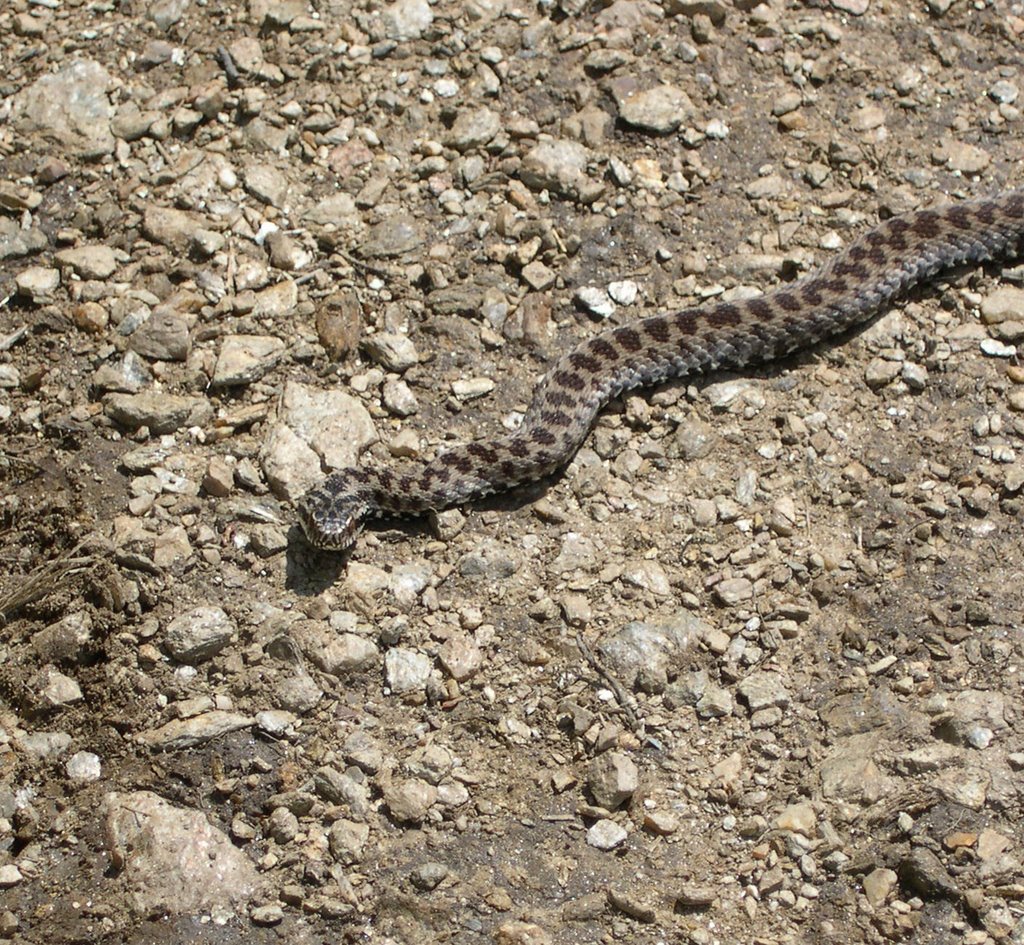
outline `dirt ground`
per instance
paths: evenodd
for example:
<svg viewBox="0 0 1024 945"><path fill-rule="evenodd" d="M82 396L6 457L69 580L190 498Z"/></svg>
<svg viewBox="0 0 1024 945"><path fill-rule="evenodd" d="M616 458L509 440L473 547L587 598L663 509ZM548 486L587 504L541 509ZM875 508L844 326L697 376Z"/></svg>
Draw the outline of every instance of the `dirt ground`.
<svg viewBox="0 0 1024 945"><path fill-rule="evenodd" d="M745 296L807 272L885 215L1021 185L1021 3L959 0L790 2L510 0L364 2L11 0L0 15L0 937L27 943L695 943L1024 943L1024 458L1024 267L1019 259L944 275L864 330L762 370L645 390L610 405L570 467L549 482L427 519L372 524L348 557L314 551L296 527L290 501L332 468L357 461L396 464L516 423L552 356L607 325L717 297Z"/></svg>

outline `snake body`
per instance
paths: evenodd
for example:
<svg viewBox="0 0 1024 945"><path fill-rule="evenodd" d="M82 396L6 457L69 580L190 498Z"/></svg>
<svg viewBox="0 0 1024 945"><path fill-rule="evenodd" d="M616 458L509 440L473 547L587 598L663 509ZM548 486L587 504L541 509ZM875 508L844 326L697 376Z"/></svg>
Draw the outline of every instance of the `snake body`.
<svg viewBox="0 0 1024 945"><path fill-rule="evenodd" d="M352 545L366 518L385 514L416 514L451 506L544 477L568 463L588 433L598 412L613 398L630 389L722 369L736 369L782 357L865 322L908 289L953 266L976 263L1019 252L1024 236L1024 189L892 217L859 237L817 272L755 298L720 302L653 316L596 334L559 358L537 388L521 426L512 434L473 441L453 448L430 461L399 472L386 467L351 467L335 472L297 501L298 518L310 542L321 549L343 550Z"/></svg>

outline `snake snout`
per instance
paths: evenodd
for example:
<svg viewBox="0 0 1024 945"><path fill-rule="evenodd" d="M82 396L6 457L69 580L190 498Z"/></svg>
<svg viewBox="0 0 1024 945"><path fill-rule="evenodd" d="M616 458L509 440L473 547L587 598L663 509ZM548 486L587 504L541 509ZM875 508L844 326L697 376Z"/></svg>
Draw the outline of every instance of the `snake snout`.
<svg viewBox="0 0 1024 945"><path fill-rule="evenodd" d="M336 473L298 499L296 503L297 517L308 541L318 549L333 551L346 551L353 545L361 529L367 510L366 505L351 488L345 473Z"/></svg>

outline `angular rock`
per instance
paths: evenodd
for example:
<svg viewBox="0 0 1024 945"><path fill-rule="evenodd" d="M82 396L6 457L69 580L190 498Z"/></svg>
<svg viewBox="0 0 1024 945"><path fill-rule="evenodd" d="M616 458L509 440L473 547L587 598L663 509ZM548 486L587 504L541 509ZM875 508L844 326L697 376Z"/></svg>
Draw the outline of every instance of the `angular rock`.
<svg viewBox="0 0 1024 945"><path fill-rule="evenodd" d="M429 810L437 802L437 788L418 778L410 778L389 783L383 790L383 797L392 817L399 823L418 823L423 820Z"/></svg>
<svg viewBox="0 0 1024 945"><path fill-rule="evenodd" d="M344 633L329 642L318 651L308 654L314 663L324 672L337 676L343 676L351 673L364 671L376 666L379 661L379 649L370 638L351 633Z"/></svg>
<svg viewBox="0 0 1024 945"><path fill-rule="evenodd" d="M345 865L352 865L359 862L362 858L369 836L370 829L368 824L341 819L332 824L328 837L330 853L336 860Z"/></svg>
<svg viewBox="0 0 1024 945"><path fill-rule="evenodd" d="M571 197L578 197L585 188L587 180L586 170L590 153L581 143L563 139L540 142L524 156L520 172L521 181L533 190L549 190Z"/></svg>
<svg viewBox="0 0 1024 945"><path fill-rule="evenodd" d="M647 90L629 92L619 91L619 85L613 89L620 117L628 124L640 129L658 134L668 134L679 128L683 123L691 120L695 113L693 103L685 92L671 85L664 84Z"/></svg>
<svg viewBox="0 0 1024 945"><path fill-rule="evenodd" d="M282 418L323 460L324 465L331 470L355 465L360 452L378 439L376 430L368 412L360 401L343 391L318 389L290 381L285 388L282 404Z"/></svg>
<svg viewBox="0 0 1024 945"><path fill-rule="evenodd" d="M255 722L254 718L229 711L215 710L189 718L173 720L160 727L139 733L135 740L140 744L158 751L172 751L193 747L235 731L251 727Z"/></svg>
<svg viewBox="0 0 1024 945"><path fill-rule="evenodd" d="M639 772L634 762L626 755L620 752L607 752L594 759L588 773L588 786L596 804L608 810L614 810L630 799L639 787Z"/></svg>
<svg viewBox="0 0 1024 945"><path fill-rule="evenodd" d="M107 95L116 85L115 80L97 61L75 59L55 73L45 74L13 97L13 125L19 135L28 136L38 135L63 152L70 152L82 158L96 158L113 152L115 140L108 125L114 112Z"/></svg>
<svg viewBox="0 0 1024 945"><path fill-rule="evenodd" d="M895 886L898 878L896 873L892 870L883 868L877 868L863 878L863 889L868 902L875 908L882 906Z"/></svg>
<svg viewBox="0 0 1024 945"><path fill-rule="evenodd" d="M403 693L423 690L429 679L432 667L431 660L425 655L416 651L397 647L389 650L385 656L385 681L388 688L394 693Z"/></svg>
<svg viewBox="0 0 1024 945"><path fill-rule="evenodd" d="M682 662L690 647L704 636L707 625L695 616L681 612L673 620L662 623L632 622L627 624L613 636L603 641L598 648L609 668L624 685L632 688L641 674L651 675L657 673L667 677L670 668Z"/></svg>
<svg viewBox="0 0 1024 945"><path fill-rule="evenodd" d="M771 706L786 707L790 702L790 695L780 676L775 673L760 671L755 671L746 676L739 684L737 688L738 693L745 698L752 713Z"/></svg>
<svg viewBox="0 0 1024 945"><path fill-rule="evenodd" d="M201 812L177 808L150 791L138 791L131 793L109 793L104 797L100 811L112 861L123 870L130 908L139 916L150 918L163 915L209 913L219 922L231 918L257 891L259 882L256 867L241 850L236 849L229 838L210 824Z"/></svg>
<svg viewBox="0 0 1024 945"><path fill-rule="evenodd" d="M365 338L362 347L373 360L387 370L397 373L401 373L419 362L419 356L414 344L408 336L400 333L378 332Z"/></svg>
<svg viewBox="0 0 1024 945"><path fill-rule="evenodd" d="M150 205L145 210L142 229L147 238L159 244L164 245L181 255L186 253L195 233L202 225L198 217L188 212L169 207Z"/></svg>
<svg viewBox="0 0 1024 945"><path fill-rule="evenodd" d="M136 394L109 394L104 399L104 411L108 417L129 430L147 427L152 434L172 433L184 426L202 423L211 411L206 398L190 397L149 391Z"/></svg>
<svg viewBox="0 0 1024 945"><path fill-rule="evenodd" d="M171 658L193 665L210 659L224 648L231 641L237 630L235 623L223 609L217 606L200 606L171 620L163 633L163 643Z"/></svg>
<svg viewBox="0 0 1024 945"><path fill-rule="evenodd" d="M214 370L212 385L225 387L249 384L268 373L281 359L285 350L285 343L277 337L257 335L228 335L223 339Z"/></svg>
<svg viewBox="0 0 1024 945"><path fill-rule="evenodd" d="M595 822L588 830L586 836L586 841L588 845L600 850L609 851L616 848L626 841L628 833L621 825L610 819L602 819Z"/></svg>
<svg viewBox="0 0 1024 945"><path fill-rule="evenodd" d="M104 245L86 245L62 250L55 254L55 259L57 263L70 269L84 279L106 280L116 271L117 265L116 255L113 249Z"/></svg>
<svg viewBox="0 0 1024 945"><path fill-rule="evenodd" d="M359 254L366 258L390 258L403 255L420 247L424 241L423 233L417 224L404 215L395 215L384 220L372 227L359 246Z"/></svg>
<svg viewBox="0 0 1024 945"><path fill-rule="evenodd" d="M433 22L433 12L427 0L398 0L384 9L381 15L387 37L397 42L404 42L420 38Z"/></svg>
<svg viewBox="0 0 1024 945"><path fill-rule="evenodd" d="M501 130L502 124L500 116L486 107L475 109L466 109L459 113L447 137L446 143L459 152L463 152L484 146L490 142Z"/></svg>
<svg viewBox="0 0 1024 945"><path fill-rule="evenodd" d="M158 306L152 313L129 337L129 348L135 353L152 360L167 361L185 361L191 349L191 342L188 319L170 306Z"/></svg>

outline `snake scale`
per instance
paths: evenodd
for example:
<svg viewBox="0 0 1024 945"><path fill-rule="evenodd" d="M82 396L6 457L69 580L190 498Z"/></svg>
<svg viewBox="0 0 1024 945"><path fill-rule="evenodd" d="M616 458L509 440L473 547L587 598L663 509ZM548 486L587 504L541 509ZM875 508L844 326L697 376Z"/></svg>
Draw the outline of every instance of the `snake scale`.
<svg viewBox="0 0 1024 945"><path fill-rule="evenodd" d="M542 478L568 463L586 436L597 414L608 402L629 389L721 369L736 369L778 358L864 323L911 287L951 267L1019 253L1024 236L1024 189L991 196L895 216L867 231L815 273L755 298L718 302L650 317L596 334L559 358L538 386L520 427L514 433L461 444L428 461L398 472L386 467L351 467L335 472L297 501L297 513L304 532L315 547L342 551L351 546L367 518L379 515L420 513L441 509Z"/></svg>

